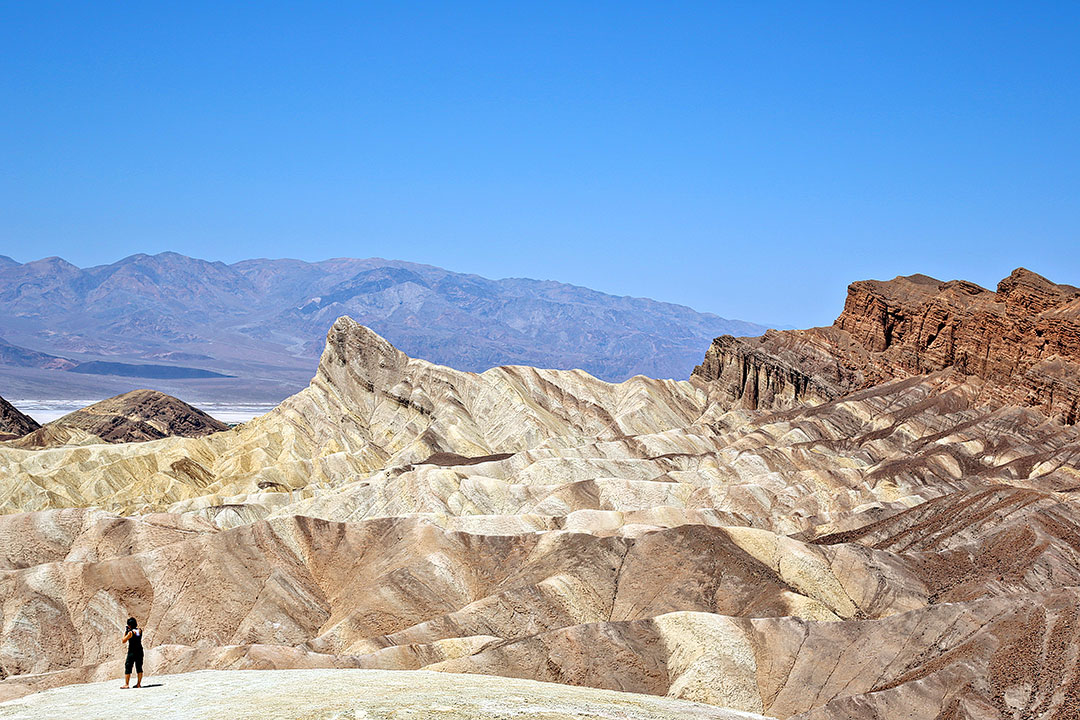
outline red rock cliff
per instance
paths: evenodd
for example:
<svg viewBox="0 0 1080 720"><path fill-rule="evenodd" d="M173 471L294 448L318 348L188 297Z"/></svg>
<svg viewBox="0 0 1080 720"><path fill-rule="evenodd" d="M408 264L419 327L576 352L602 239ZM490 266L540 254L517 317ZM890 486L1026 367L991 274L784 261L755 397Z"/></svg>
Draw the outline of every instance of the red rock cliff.
<svg viewBox="0 0 1080 720"><path fill-rule="evenodd" d="M996 293L966 281L943 282L920 274L888 281L863 281L850 284L844 310L831 328L777 332L753 339L717 338L695 376L713 382L721 392L746 407L784 407L798 401L821 402L891 379L951 369L986 381L986 397L1000 403L1033 406L1072 425L1080 416L1080 288L1056 284L1021 267L999 283Z"/></svg>

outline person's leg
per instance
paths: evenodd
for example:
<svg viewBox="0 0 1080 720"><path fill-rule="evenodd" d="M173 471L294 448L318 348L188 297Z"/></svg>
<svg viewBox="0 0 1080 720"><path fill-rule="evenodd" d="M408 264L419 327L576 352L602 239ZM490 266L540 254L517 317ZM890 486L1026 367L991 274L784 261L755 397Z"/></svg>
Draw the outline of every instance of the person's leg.
<svg viewBox="0 0 1080 720"><path fill-rule="evenodd" d="M143 676L143 659L142 654L136 658L135 664L136 666L135 668L137 672L137 682L135 686L137 688L141 688L141 684Z"/></svg>
<svg viewBox="0 0 1080 720"><path fill-rule="evenodd" d="M127 689L130 685L130 677L132 669L133 661L132 657L128 656L125 660L124 673L125 671L125 682L121 689Z"/></svg>

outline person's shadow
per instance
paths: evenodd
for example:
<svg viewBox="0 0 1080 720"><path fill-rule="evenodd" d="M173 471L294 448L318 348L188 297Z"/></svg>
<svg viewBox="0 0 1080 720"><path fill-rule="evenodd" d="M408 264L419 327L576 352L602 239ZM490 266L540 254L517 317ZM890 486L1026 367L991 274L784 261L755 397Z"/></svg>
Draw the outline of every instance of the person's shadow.
<svg viewBox="0 0 1080 720"><path fill-rule="evenodd" d="M146 684L142 685L140 689L142 689L160 687L164 686L164 684L162 683L153 683L151 684Z"/></svg>

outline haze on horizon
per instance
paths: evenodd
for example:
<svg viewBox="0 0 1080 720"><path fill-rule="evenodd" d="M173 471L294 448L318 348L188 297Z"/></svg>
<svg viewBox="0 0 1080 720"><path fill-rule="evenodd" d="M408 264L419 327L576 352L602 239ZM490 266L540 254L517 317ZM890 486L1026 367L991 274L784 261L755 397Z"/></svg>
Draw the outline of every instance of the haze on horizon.
<svg viewBox="0 0 1080 720"><path fill-rule="evenodd" d="M54 254L83 267L166 250L227 263L253 257L386 257L487 276L553 279L618 295L645 296L732 318L800 326L829 324L839 311L849 281L914 273L972 280L990 288L1020 265L1060 282L1080 285L1080 162L1079 5L1041 2L1013 8L967 3L936 7L806 5L768 8L715 4L549 3L539 7L413 3L376 8L330 4L301 9L278 2L246 8L196 2L170 9L128 2L103 7L56 3L8 4L0 23L0 152L0 253L24 262Z"/></svg>

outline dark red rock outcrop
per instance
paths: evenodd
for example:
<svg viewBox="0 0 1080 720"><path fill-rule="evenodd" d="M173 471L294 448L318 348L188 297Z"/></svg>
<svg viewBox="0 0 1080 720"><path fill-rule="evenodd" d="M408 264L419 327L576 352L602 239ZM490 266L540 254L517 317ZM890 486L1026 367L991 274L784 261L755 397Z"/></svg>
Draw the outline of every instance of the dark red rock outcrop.
<svg viewBox="0 0 1080 720"><path fill-rule="evenodd" d="M863 281L850 284L844 310L832 327L768 333L760 338L717 338L693 376L714 383L720 396L749 408L781 408L800 402L822 402L889 380L950 369L985 380L985 399L1001 404L1029 406L1074 425L1080 416L1080 288L1056 284L1021 267L1001 282L996 293L966 281L942 282L920 274L887 281Z"/></svg>

